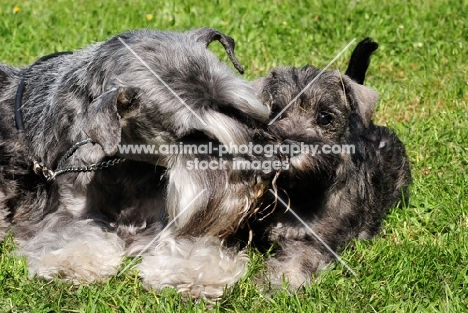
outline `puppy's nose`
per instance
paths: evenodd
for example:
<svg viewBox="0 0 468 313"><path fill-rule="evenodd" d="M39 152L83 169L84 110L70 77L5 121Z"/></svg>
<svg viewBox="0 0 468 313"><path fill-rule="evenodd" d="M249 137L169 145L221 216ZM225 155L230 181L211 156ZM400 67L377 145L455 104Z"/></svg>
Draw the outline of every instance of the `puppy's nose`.
<svg viewBox="0 0 468 313"><path fill-rule="evenodd" d="M300 154L301 152L301 143L297 141L288 139L284 139L281 145L282 145L283 150L281 151L288 151L287 153L289 157L293 157Z"/></svg>

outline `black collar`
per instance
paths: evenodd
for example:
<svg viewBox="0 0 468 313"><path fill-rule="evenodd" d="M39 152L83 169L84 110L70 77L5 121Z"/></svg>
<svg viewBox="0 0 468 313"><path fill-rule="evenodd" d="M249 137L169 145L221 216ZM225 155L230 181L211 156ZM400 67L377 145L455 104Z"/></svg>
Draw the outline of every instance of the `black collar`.
<svg viewBox="0 0 468 313"><path fill-rule="evenodd" d="M42 57L25 70L25 72L22 77L20 84L18 86L15 98L14 110L16 127L18 131L23 131L24 129L22 114L21 108L22 104L22 100L24 89L27 85L26 80L30 70L35 66L48 60L64 54L71 54L74 52L67 51L63 52L58 52L47 55Z"/></svg>

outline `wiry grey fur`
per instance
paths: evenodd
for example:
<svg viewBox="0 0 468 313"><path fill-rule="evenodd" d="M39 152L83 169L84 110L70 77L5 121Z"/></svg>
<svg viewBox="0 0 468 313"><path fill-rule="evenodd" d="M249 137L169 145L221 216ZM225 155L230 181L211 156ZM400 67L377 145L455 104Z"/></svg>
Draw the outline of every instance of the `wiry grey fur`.
<svg viewBox="0 0 468 313"><path fill-rule="evenodd" d="M355 146L355 154L300 154L290 157L290 169L281 173L276 183L279 195L306 223L333 251L338 252L354 239L368 239L377 234L388 209L408 202L408 188L411 181L410 165L403 145L394 132L385 127L373 125L372 116L379 96L373 89L362 85L372 52L377 48L377 44L366 38L357 47L353 53L346 75L336 72L325 72L317 78L320 70L312 66L300 68L278 68L271 71L266 78L257 79L254 83L264 104L271 108L273 117L284 109L313 79L318 78L268 129L269 134L279 143L296 144L334 145L351 144ZM271 215L259 216L249 222L256 235L253 242L262 247L270 247L272 243L276 244L275 256L267 261L268 277L273 285L281 285L283 276L293 289L310 282L315 271L324 267L336 257L314 236L312 232L278 202L275 210ZM275 201L273 195L269 195L271 203Z"/></svg>
<svg viewBox="0 0 468 313"><path fill-rule="evenodd" d="M146 285L158 289L170 285L193 296L219 297L225 285L230 285L242 276L246 262L245 253L222 248L219 238L224 231L233 232L248 214L248 210L255 202L261 182L245 173L197 171L187 173L184 163L189 156L134 155L119 155L118 144L166 144L193 140L240 144L251 142L251 127L268 119L269 111L255 96L252 87L236 75L205 47L212 41L220 40L238 70L242 70L233 54L234 40L214 29L202 28L183 33L142 30L126 33L70 54L60 55L24 68L18 68L0 64L0 236L0 240L12 228L21 255L27 256L30 274L50 278L57 276L85 282L100 280L116 273L123 257L140 253L170 221L174 219L199 192L206 189L198 199L145 253L138 268ZM114 156L123 156L128 160L111 168L93 172L63 174L50 183L34 173L32 167L33 161L43 162L48 168L55 169L60 159L73 144L89 137L93 142L80 147L64 165L90 165ZM25 129L23 133L15 128L13 105L16 91L22 77L27 79L21 107ZM123 44L119 38L129 45L180 98L175 97ZM220 281L218 268L230 274ZM203 253L189 251L194 247L203 247ZM216 213L205 209L217 206ZM219 190L227 190L222 194L213 195ZM192 109L186 108L181 99Z"/></svg>

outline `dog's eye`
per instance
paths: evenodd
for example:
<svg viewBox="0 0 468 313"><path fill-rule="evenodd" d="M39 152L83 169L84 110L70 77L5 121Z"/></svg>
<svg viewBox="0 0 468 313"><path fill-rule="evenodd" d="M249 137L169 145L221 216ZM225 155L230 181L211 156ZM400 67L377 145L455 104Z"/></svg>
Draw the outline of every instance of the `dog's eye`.
<svg viewBox="0 0 468 313"><path fill-rule="evenodd" d="M330 114L326 112L320 112L318 116L318 124L325 126L329 125L332 121L333 120L333 116Z"/></svg>

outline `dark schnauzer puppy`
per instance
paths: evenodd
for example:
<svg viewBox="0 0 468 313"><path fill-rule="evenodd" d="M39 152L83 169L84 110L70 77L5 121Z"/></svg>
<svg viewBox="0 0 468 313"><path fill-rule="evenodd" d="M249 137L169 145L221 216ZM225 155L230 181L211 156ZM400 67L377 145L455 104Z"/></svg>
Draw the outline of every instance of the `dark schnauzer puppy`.
<svg viewBox="0 0 468 313"><path fill-rule="evenodd" d="M318 77L320 70L311 66L300 68L280 68L272 70L267 77L254 81L254 86L261 91L262 102L272 109L272 117L282 112L280 116L269 128L269 132L281 143L290 145L295 154L289 156L290 168L279 175L277 182L278 196L300 218L296 217L278 202L278 206L274 212L251 223L251 227L260 235L256 242L268 246L274 243L279 247L275 256L266 261L272 285L281 285L283 275L293 289L310 282L314 272L324 267L337 256L333 251L341 250L354 239L367 239L377 234L383 220L389 209L408 201L408 188L411 181L410 165L403 145L394 132L385 127L374 125L371 119L379 96L374 90L362 85L372 52L377 49L377 44L369 39L364 39L353 52L346 75L336 72L325 72ZM305 88L314 78L315 82L310 87Z"/></svg>

